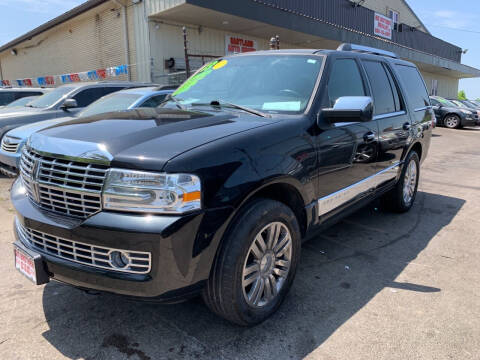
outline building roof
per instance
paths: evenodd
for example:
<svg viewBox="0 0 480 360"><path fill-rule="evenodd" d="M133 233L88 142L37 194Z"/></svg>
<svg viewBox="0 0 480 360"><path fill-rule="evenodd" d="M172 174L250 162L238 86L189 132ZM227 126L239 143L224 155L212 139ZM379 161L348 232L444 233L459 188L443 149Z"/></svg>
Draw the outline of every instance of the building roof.
<svg viewBox="0 0 480 360"><path fill-rule="evenodd" d="M110 0L87 0L87 1L76 7L53 19L45 23L21 36L1 46L0 47L0 52L7 50L16 46L24 41L29 40L33 37L42 33L77 16L94 8L100 5L109 1Z"/></svg>
<svg viewBox="0 0 480 360"><path fill-rule="evenodd" d="M426 30L428 34L431 34L427 27L425 25L419 17L415 12L410 6L406 0L401 0L407 7L415 17L422 27Z"/></svg>

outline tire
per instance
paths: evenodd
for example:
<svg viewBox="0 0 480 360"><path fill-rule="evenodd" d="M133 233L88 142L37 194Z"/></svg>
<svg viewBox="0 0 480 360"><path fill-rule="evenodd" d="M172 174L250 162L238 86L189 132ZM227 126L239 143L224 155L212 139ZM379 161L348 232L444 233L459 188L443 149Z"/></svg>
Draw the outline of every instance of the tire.
<svg viewBox="0 0 480 360"><path fill-rule="evenodd" d="M294 278L301 251L301 237L298 222L294 213L289 207L280 202L267 199L258 199L246 205L237 217L224 239L215 261L209 278L202 294L205 303L213 312L233 323L243 326L250 326L263 322L277 310L286 296ZM269 246L269 235L273 229L278 234L276 246ZM259 238L264 241L265 249L260 242ZM259 251L261 256L255 256Z"/></svg>
<svg viewBox="0 0 480 360"><path fill-rule="evenodd" d="M418 155L415 151L411 151L406 157L399 180L394 188L381 198L385 208L394 212L401 213L409 211L413 205L417 194L419 177L420 175L420 164ZM412 177L413 170L415 173L415 178Z"/></svg>
<svg viewBox="0 0 480 360"><path fill-rule="evenodd" d="M444 118L443 122L444 126L451 129L457 129L461 127L461 120L459 116L454 114L449 114Z"/></svg>

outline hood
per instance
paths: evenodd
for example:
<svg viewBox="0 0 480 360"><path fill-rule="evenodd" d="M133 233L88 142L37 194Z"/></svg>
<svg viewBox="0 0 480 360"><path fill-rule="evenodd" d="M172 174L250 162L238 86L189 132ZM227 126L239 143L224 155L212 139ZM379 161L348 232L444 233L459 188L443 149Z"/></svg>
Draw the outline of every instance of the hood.
<svg viewBox="0 0 480 360"><path fill-rule="evenodd" d="M21 139L25 139L34 133L60 123L69 121L75 118L73 117L64 117L62 118L56 118L33 123L21 126L12 130L8 132L8 135L17 138Z"/></svg>
<svg viewBox="0 0 480 360"><path fill-rule="evenodd" d="M91 117L80 118L60 124L34 134L29 138L29 145L34 149L58 156L78 157L90 161L118 167L135 168L160 171L168 160L185 152L202 145L240 132L267 125L276 121L271 118L264 118L241 112L210 111L206 112L158 108L141 108L133 110L103 114Z"/></svg>

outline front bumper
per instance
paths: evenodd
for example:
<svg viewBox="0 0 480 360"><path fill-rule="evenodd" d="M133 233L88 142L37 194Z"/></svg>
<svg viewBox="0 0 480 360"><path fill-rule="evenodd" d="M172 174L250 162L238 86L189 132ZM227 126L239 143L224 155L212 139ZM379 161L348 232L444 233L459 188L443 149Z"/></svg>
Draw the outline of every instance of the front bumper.
<svg viewBox="0 0 480 360"><path fill-rule="evenodd" d="M0 173L8 176L13 177L18 175L18 169L21 155L22 154L18 151L14 153L10 152L3 151L5 150L0 149Z"/></svg>
<svg viewBox="0 0 480 360"><path fill-rule="evenodd" d="M135 274L115 271L78 263L50 254L34 246L24 238L16 225L15 234L18 241L27 248L40 253L45 263L50 278L81 288L126 295L138 298L146 298L158 301L175 301L200 289L204 282L208 278L218 243L216 235L221 236L219 231L213 231L211 218L219 219L223 216L217 212L203 212L182 216L161 216L118 213L102 211L84 220L67 217L49 212L38 207L27 198L20 181L16 181L12 187L11 196L12 202L17 212L17 224L26 228L56 237L94 246L122 249L151 253L151 271L146 274Z"/></svg>

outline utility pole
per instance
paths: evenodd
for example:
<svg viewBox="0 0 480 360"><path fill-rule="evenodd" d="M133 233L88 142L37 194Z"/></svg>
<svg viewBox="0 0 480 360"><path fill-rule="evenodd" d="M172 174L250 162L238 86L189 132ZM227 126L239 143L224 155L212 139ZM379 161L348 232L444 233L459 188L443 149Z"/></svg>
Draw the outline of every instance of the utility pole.
<svg viewBox="0 0 480 360"><path fill-rule="evenodd" d="M186 71L186 75L188 79L190 76L190 69L188 52L187 41L187 31L186 26L183 26L182 31L183 29L184 48L185 63Z"/></svg>

